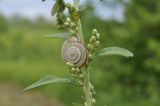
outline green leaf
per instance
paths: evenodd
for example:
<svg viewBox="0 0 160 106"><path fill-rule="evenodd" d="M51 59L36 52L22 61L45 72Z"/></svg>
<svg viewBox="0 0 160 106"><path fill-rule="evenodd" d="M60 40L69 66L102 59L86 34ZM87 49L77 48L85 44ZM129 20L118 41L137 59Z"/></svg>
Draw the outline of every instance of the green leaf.
<svg viewBox="0 0 160 106"><path fill-rule="evenodd" d="M113 47L107 47L109 48L105 48L100 50L93 55L93 58L97 58L103 56L114 55L118 55L126 57L133 57L133 53L128 50L124 49L125 48Z"/></svg>
<svg viewBox="0 0 160 106"><path fill-rule="evenodd" d="M56 83L64 83L75 84L75 82L74 81L69 79L61 78L51 75L47 76L32 84L23 90L27 90L31 89L44 85Z"/></svg>
<svg viewBox="0 0 160 106"><path fill-rule="evenodd" d="M60 6L58 0L57 0L53 7L52 6L51 15L53 16L57 13L60 8Z"/></svg>
<svg viewBox="0 0 160 106"><path fill-rule="evenodd" d="M45 36L45 37L52 38L52 37L55 38L68 38L73 34L69 32L65 32L67 33L63 33L53 34Z"/></svg>
<svg viewBox="0 0 160 106"><path fill-rule="evenodd" d="M72 102L73 106L85 106L79 103L73 103Z"/></svg>
<svg viewBox="0 0 160 106"><path fill-rule="evenodd" d="M56 0L55 4L53 6L51 12L52 17L53 16L57 13L59 12L63 12L65 9L65 4L63 0Z"/></svg>

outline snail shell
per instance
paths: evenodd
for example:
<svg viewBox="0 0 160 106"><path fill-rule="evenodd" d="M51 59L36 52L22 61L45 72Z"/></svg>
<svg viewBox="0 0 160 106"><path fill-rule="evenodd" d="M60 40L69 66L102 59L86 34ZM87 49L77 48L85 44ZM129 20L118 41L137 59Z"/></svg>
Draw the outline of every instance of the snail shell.
<svg viewBox="0 0 160 106"><path fill-rule="evenodd" d="M62 50L61 51L62 57L65 62L69 62L74 64L77 68L81 68L85 63L87 59L87 50L85 46L79 41L78 40L76 37L72 37L68 39L64 42L64 43L62 47Z"/></svg>

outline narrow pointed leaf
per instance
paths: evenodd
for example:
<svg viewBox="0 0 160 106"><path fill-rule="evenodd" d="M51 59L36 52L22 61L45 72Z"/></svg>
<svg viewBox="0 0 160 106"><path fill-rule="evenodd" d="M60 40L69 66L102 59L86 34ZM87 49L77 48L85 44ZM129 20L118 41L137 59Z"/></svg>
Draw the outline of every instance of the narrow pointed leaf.
<svg viewBox="0 0 160 106"><path fill-rule="evenodd" d="M69 32L65 32L67 33L63 33L53 34L45 36L45 37L52 38L69 38L72 34Z"/></svg>
<svg viewBox="0 0 160 106"><path fill-rule="evenodd" d="M105 48L100 50L96 53L94 54L93 58L97 58L103 56L114 55L118 55L126 57L133 57L133 53L126 49L117 47L107 47L109 48Z"/></svg>
<svg viewBox="0 0 160 106"><path fill-rule="evenodd" d="M74 81L69 79L61 78L51 75L47 76L32 84L23 90L27 90L35 88L41 86L49 84L59 83L63 83L74 84L75 82Z"/></svg>
<svg viewBox="0 0 160 106"><path fill-rule="evenodd" d="M55 4L53 6L51 11L51 15L54 16L58 11L60 7L58 0L57 0Z"/></svg>
<svg viewBox="0 0 160 106"><path fill-rule="evenodd" d="M63 12L65 9L65 4L63 0L56 0L55 4L53 6L51 12L52 17L53 16L57 13L59 12Z"/></svg>

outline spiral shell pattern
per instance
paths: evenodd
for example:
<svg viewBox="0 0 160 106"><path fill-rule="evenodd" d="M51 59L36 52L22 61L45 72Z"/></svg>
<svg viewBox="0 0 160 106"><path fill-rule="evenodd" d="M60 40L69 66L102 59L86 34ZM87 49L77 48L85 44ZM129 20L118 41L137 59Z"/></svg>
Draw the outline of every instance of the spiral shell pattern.
<svg viewBox="0 0 160 106"><path fill-rule="evenodd" d="M83 66L85 63L87 59L87 50L83 44L78 41L76 37L72 37L68 39L64 42L64 43L62 47L62 52L61 50L62 57L65 62L69 62L74 64L75 66L79 68Z"/></svg>

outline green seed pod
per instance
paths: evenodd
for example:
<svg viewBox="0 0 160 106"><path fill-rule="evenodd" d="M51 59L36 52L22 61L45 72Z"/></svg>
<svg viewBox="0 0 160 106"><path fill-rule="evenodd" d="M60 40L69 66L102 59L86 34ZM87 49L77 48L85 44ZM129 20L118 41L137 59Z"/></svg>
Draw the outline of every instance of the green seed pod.
<svg viewBox="0 0 160 106"><path fill-rule="evenodd" d="M96 35L97 31L96 29L93 29L92 34L95 35Z"/></svg>
<svg viewBox="0 0 160 106"><path fill-rule="evenodd" d="M97 40L94 44L94 47L97 48L100 46L100 42L98 41Z"/></svg>
<svg viewBox="0 0 160 106"><path fill-rule="evenodd" d="M96 35L97 40L98 39L100 38L100 34L98 32Z"/></svg>
<svg viewBox="0 0 160 106"><path fill-rule="evenodd" d="M81 70L78 68L76 68L77 73L80 73Z"/></svg>
<svg viewBox="0 0 160 106"><path fill-rule="evenodd" d="M76 27L75 30L78 31L78 27Z"/></svg>
<svg viewBox="0 0 160 106"><path fill-rule="evenodd" d="M88 50L91 50L91 44L88 44L87 47Z"/></svg>
<svg viewBox="0 0 160 106"><path fill-rule="evenodd" d="M96 37L94 36L93 35L90 39L90 43L92 43L96 41Z"/></svg>
<svg viewBox="0 0 160 106"><path fill-rule="evenodd" d="M91 50L89 51L94 52L95 50L95 48L93 44L91 46Z"/></svg>
<svg viewBox="0 0 160 106"><path fill-rule="evenodd" d="M70 32L74 35L76 32L72 30Z"/></svg>
<svg viewBox="0 0 160 106"><path fill-rule="evenodd" d="M65 26L69 26L69 23L67 22L64 23Z"/></svg>
<svg viewBox="0 0 160 106"><path fill-rule="evenodd" d="M74 66L74 64L69 62L66 62L67 67L69 68L73 68Z"/></svg>
<svg viewBox="0 0 160 106"><path fill-rule="evenodd" d="M84 75L82 73L81 75L80 73L79 78L83 80L84 79Z"/></svg>
<svg viewBox="0 0 160 106"><path fill-rule="evenodd" d="M71 74L72 77L74 77L74 74Z"/></svg>
<svg viewBox="0 0 160 106"><path fill-rule="evenodd" d="M71 9L71 4L70 3L66 3L65 6L69 9Z"/></svg>
<svg viewBox="0 0 160 106"><path fill-rule="evenodd" d="M84 105L87 106L87 102L85 102Z"/></svg>
<svg viewBox="0 0 160 106"><path fill-rule="evenodd" d="M73 27L75 27L77 25L73 22L71 22L70 26Z"/></svg>
<svg viewBox="0 0 160 106"><path fill-rule="evenodd" d="M71 21L71 19L70 18L66 18L66 22L70 23Z"/></svg>
<svg viewBox="0 0 160 106"><path fill-rule="evenodd" d="M70 8L71 12L74 12L76 10L74 6L71 6L71 10Z"/></svg>
<svg viewBox="0 0 160 106"><path fill-rule="evenodd" d="M96 101L93 97L92 102L92 103L96 103Z"/></svg>
<svg viewBox="0 0 160 106"><path fill-rule="evenodd" d="M91 54L90 53L88 57L90 61L91 60L93 59L93 58Z"/></svg>
<svg viewBox="0 0 160 106"><path fill-rule="evenodd" d="M76 68L71 68L71 71L74 72L76 71Z"/></svg>

